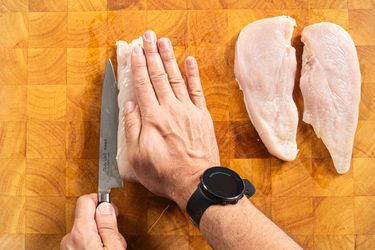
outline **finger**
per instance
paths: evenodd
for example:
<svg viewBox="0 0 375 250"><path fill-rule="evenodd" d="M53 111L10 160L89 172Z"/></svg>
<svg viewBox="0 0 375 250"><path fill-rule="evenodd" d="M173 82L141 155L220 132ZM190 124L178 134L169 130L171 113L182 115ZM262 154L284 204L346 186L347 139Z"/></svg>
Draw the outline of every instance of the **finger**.
<svg viewBox="0 0 375 250"><path fill-rule="evenodd" d="M202 86L200 80L198 67L195 58L191 56L190 56L186 58L184 65L185 71L186 73L187 83L189 95L192 101L197 107L201 108L205 108L206 106L205 98L203 93Z"/></svg>
<svg viewBox="0 0 375 250"><path fill-rule="evenodd" d="M143 43L147 64L148 72L156 94L160 103L162 103L170 100L174 95L168 80L167 74L166 74L163 63L159 54L156 42L156 34L152 31L147 31L143 36Z"/></svg>
<svg viewBox="0 0 375 250"><path fill-rule="evenodd" d="M96 217L95 217L98 230L103 244L105 248L110 249L124 249L125 247L123 239L122 240L121 235L118 231L116 215L113 206L109 203L104 202L99 205L96 210Z"/></svg>
<svg viewBox="0 0 375 250"><path fill-rule="evenodd" d="M97 231L96 227L95 218L95 214L97 203L98 203L97 194L88 194L90 195L85 195L78 198L76 205L75 214L74 226L77 227L81 229L86 229L92 232L93 231Z"/></svg>
<svg viewBox="0 0 375 250"><path fill-rule="evenodd" d="M132 149L137 148L140 134L141 130L141 117L138 106L133 102L127 102L125 106L125 126L126 142L128 151Z"/></svg>
<svg viewBox="0 0 375 250"><path fill-rule="evenodd" d="M134 84L136 94L138 103L140 108L143 113L147 113L151 109L159 104L154 91L148 74L145 56L144 56L142 48L135 44L132 51L131 60L131 67Z"/></svg>
<svg viewBox="0 0 375 250"><path fill-rule="evenodd" d="M183 101L190 100L185 83L183 79L177 63L171 42L168 38L162 38L158 40L158 46L161 58L171 86L175 95L179 100Z"/></svg>
<svg viewBox="0 0 375 250"><path fill-rule="evenodd" d="M69 249L69 243L70 237L70 233L66 234L68 235L65 235L61 241L60 245L60 249L62 250Z"/></svg>

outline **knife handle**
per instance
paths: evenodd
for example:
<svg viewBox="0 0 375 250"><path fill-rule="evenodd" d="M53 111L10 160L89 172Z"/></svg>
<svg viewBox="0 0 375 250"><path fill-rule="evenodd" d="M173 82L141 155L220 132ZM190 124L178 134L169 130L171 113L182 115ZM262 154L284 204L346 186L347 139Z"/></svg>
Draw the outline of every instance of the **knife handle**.
<svg viewBox="0 0 375 250"><path fill-rule="evenodd" d="M110 193L104 192L102 193L98 193L98 205L104 202L106 202L110 203L111 201L110 197Z"/></svg>

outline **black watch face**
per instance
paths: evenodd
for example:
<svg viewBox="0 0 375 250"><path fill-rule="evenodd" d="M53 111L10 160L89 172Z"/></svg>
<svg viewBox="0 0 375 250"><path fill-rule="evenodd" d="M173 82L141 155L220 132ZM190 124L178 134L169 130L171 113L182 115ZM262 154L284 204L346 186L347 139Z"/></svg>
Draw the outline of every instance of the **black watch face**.
<svg viewBox="0 0 375 250"><path fill-rule="evenodd" d="M235 198L243 193L244 189L244 183L242 179L238 174L231 170L227 168L223 167L212 167L214 168L207 169L202 176L202 183L205 189L209 192L215 196L226 199Z"/></svg>

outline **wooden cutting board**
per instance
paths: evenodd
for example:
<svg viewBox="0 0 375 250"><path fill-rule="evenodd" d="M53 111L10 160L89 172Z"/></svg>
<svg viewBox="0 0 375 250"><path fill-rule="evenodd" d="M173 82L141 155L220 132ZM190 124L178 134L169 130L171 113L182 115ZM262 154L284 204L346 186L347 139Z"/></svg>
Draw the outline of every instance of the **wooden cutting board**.
<svg viewBox="0 0 375 250"><path fill-rule="evenodd" d="M122 39L129 41L141 35L147 29L154 29L159 36L171 37L180 64L187 55L194 55L198 61L207 102L215 125L223 165L229 166L253 182L258 190L252 201L269 217L289 233L295 240L308 249L375 249L375 243L375 103L375 2L371 0L257 0L247 1L225 0L21 0L3 0L0 4L0 200L2 206L0 217L0 249L58 249L60 238L72 228L74 204L80 195L96 191L97 181L99 118L101 87L106 59L110 58L115 61L115 40ZM356 136L351 171L341 176L336 174L326 149L310 127L301 121L298 130L299 155L297 160L285 164L269 155L249 120L242 99L242 94L234 80L233 67L234 47L239 31L247 24L257 19L284 14L296 19L298 24L293 37L293 44L296 48L300 70L302 47L299 34L306 25L321 21L336 22L348 30L357 45L363 80L359 123ZM208 245L183 212L167 200L156 197L139 185L126 182L124 190L115 190L113 199L120 211L119 228L126 238L130 249L209 249ZM301 116L303 109L297 73L295 99Z"/></svg>

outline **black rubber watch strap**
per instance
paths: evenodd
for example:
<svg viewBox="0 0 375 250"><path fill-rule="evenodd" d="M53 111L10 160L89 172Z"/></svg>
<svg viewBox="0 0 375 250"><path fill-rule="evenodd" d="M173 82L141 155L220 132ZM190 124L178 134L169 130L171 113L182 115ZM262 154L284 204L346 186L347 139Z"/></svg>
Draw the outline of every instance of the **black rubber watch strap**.
<svg viewBox="0 0 375 250"><path fill-rule="evenodd" d="M187 204L186 210L193 222L195 226L199 228L200 221L203 214L207 208L215 203L208 198L203 192L200 187L199 185L196 190L192 195L189 200Z"/></svg>

